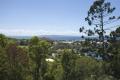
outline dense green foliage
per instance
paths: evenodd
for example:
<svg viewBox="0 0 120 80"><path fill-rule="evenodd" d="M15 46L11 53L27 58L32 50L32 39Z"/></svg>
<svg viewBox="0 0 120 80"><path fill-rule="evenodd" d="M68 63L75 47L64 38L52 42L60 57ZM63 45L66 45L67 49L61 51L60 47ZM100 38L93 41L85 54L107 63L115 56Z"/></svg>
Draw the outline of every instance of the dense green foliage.
<svg viewBox="0 0 120 80"><path fill-rule="evenodd" d="M118 38L118 36L113 36L113 32L111 32L111 37L108 41L108 46L105 51L109 56L106 57L110 60L106 61L105 61L96 54L100 54L99 53L100 48L96 46L100 46L102 44L97 44L97 42L92 41L88 39L86 39L86 41L79 42L81 41L79 41L71 43L58 42L54 41L51 43L50 41L41 39L37 37L34 37L29 40L28 38L27 42L27 45L24 45L24 46L18 43L19 40L12 39L5 36L1 34L0 39L0 65L0 79L5 80L119 80L120 78L120 69L119 71L120 65L119 66L120 56L120 41L116 38ZM119 28L117 28L116 31L114 31L117 35L120 33Z"/></svg>
<svg viewBox="0 0 120 80"><path fill-rule="evenodd" d="M109 14L110 14L116 9L110 7L110 3L105 3L104 0L96 0L88 12L88 16L85 21L88 21L89 25L92 25L94 21L99 19L101 20L99 24L97 25L96 26L94 31L98 34L99 34L99 39L87 39L84 41L65 42L63 41L54 41L47 39L43 39L36 36L31 38L32 39L17 39L9 38L2 34L0 34L0 80L120 80L120 27L110 33L110 37L107 38L109 38L105 43L104 38L104 27L103 23L104 13ZM88 29L88 35L94 34L95 33ZM109 21L115 19L114 15L113 17L109 17ZM84 27L82 27L83 28L79 28L81 33L84 29ZM102 37L102 42L100 38L100 37Z"/></svg>

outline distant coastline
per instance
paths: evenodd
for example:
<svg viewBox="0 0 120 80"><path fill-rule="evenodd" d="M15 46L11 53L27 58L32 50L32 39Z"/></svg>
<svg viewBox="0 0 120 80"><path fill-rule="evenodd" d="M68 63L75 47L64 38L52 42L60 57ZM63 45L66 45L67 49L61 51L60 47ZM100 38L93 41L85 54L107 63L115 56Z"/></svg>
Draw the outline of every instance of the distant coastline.
<svg viewBox="0 0 120 80"><path fill-rule="evenodd" d="M57 40L57 41L61 40L72 41L81 41L82 40L81 36L75 36L61 35L41 35L38 37L43 38L47 38L53 40ZM9 36L10 38L23 39L29 39L33 37L31 36Z"/></svg>

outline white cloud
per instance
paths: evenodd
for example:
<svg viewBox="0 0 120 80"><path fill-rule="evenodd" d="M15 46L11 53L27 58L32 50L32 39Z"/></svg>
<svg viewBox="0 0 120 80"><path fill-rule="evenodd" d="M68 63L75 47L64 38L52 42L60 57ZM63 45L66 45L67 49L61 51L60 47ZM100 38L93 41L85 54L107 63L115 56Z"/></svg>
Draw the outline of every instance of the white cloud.
<svg viewBox="0 0 120 80"><path fill-rule="evenodd" d="M39 30L35 30L21 29L0 29L0 33L10 36L29 36L42 35L80 35L80 33L76 31L64 31L66 32L58 31L51 31Z"/></svg>

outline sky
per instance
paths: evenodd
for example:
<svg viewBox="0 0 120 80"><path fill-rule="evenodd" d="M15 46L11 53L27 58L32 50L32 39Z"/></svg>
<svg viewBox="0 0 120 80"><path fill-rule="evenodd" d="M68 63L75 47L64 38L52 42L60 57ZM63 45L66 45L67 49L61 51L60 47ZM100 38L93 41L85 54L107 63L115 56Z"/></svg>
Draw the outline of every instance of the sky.
<svg viewBox="0 0 120 80"><path fill-rule="evenodd" d="M25 36L44 35L81 35L79 32L79 28L82 26L86 26L86 28L90 28L90 26L88 26L84 19L87 15L87 12L92 4L94 0L0 0L0 33L11 36ZM120 12L120 0L106 0L112 3L112 5L116 7L117 8L114 14L119 16ZM113 24L107 26L112 26L117 24L115 23ZM120 22L117 22L118 25ZM113 30L112 28L111 30Z"/></svg>

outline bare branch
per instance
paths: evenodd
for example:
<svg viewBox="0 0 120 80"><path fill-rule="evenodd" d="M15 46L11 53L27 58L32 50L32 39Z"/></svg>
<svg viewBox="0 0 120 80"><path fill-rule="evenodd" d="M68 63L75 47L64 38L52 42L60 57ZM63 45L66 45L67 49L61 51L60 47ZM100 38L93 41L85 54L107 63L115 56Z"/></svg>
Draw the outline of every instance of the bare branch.
<svg viewBox="0 0 120 80"><path fill-rule="evenodd" d="M104 22L104 25L107 25L118 21L120 20L116 20L112 21Z"/></svg>

